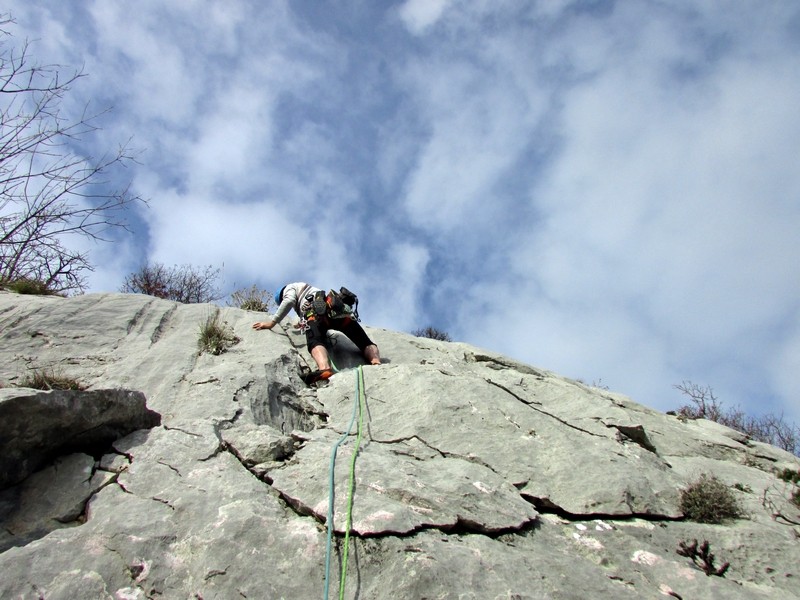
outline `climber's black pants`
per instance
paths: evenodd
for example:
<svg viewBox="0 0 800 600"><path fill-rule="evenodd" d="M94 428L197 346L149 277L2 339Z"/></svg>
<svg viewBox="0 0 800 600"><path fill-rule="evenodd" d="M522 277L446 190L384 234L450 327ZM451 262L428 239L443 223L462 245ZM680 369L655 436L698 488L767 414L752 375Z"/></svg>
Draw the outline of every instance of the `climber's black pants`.
<svg viewBox="0 0 800 600"><path fill-rule="evenodd" d="M352 318L348 317L341 319L331 319L327 317L323 317L322 319L314 318L307 321L308 328L306 332L307 342L307 348L309 352L315 347L321 345L325 345L328 331L332 329L341 332L353 342L363 353L366 347L374 344L359 323Z"/></svg>

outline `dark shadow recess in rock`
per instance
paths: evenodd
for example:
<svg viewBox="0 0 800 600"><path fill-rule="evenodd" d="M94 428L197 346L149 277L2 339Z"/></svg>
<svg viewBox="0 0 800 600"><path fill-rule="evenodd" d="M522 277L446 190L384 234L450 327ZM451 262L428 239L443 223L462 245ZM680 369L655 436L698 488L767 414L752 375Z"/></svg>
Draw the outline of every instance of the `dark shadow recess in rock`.
<svg viewBox="0 0 800 600"><path fill-rule="evenodd" d="M531 496L527 494L520 494L523 498L534 506L537 511L542 514L552 514L570 521L582 521L595 519L599 519L617 521L625 521L640 520L652 522L665 522L684 521L683 517L673 517L664 515L645 513L613 514L593 512L577 513L572 513L553 503L547 498L540 498Z"/></svg>
<svg viewBox="0 0 800 600"><path fill-rule="evenodd" d="M161 424L161 415L147 408L144 395L140 392L118 389L85 391L71 390L40 391L18 388L1 390L0 399L0 552L38 539L56 529L79 525L85 522L85 507L89 499L102 488L116 480L117 473L99 468L101 456L111 451L115 441L137 430L150 429Z"/></svg>
<svg viewBox="0 0 800 600"><path fill-rule="evenodd" d="M284 355L278 359L265 365L264 385L254 385L249 392L251 409L255 423L261 425L268 425L287 435L295 430L310 431L321 425L324 421L325 414L311 402L315 392L305 386L298 376L296 363L290 356Z"/></svg>
<svg viewBox="0 0 800 600"><path fill-rule="evenodd" d="M84 391L72 390L41 391L19 388L4 390L0 398L0 490L15 485L60 456L76 453L84 453L99 459L116 440L140 429L150 429L161 424L161 415L147 407L145 397L141 392L121 389L105 389Z"/></svg>

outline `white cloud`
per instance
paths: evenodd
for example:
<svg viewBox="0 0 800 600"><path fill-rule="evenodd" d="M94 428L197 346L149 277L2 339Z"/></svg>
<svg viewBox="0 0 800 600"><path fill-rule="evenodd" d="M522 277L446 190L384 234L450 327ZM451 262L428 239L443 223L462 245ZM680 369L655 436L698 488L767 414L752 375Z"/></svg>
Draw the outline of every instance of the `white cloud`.
<svg viewBox="0 0 800 600"><path fill-rule="evenodd" d="M223 203L210 196L185 195L172 190L160 190L158 202L153 202L147 214L152 246L149 252L150 260L168 265L179 264L226 266L226 278L231 285L247 286L257 282L266 282L272 285L289 278L298 271L306 258L303 249L310 246L309 233L291 221L291 215L286 213L275 203L266 199L256 203Z"/></svg>
<svg viewBox="0 0 800 600"><path fill-rule="evenodd" d="M391 328L400 331L411 331L419 326L419 314L418 301L423 289L428 283L425 278L426 268L430 257L427 249L418 245L400 242L392 244L388 249L390 258L381 265L380 270L374 268L367 271L369 275L362 274L361 280L364 284L363 294L353 289L363 299L369 299L369 323L376 326Z"/></svg>
<svg viewBox="0 0 800 600"><path fill-rule="evenodd" d="M182 50L178 33L158 25L167 21L167 15L155 6L148 10L139 5L128 5L121 3L94 2L91 9L97 34L92 71L102 86L114 85L127 110L135 109L135 116L141 122L152 119L156 121L187 124L192 118L203 95L203 72L199 64Z"/></svg>
<svg viewBox="0 0 800 600"><path fill-rule="evenodd" d="M165 263L225 264L226 278L267 287L302 278L326 287L350 286L364 299L366 323L404 330L431 324L449 329L454 336L588 381L599 380L645 403L668 409L681 400L670 385L688 377L713 386L725 403L746 405L754 389L776 396L777 407L797 400L789 371L797 361L797 269L800 180L796 166L800 140L798 38L790 29L798 10L791 1L752 6L690 2L678 7L662 3L472 2L410 0L395 8L336 13L318 19L285 2L180 3L92 4L93 21L80 10L11 2L50 39L48 52L86 58L91 92L117 106L96 147L135 136L134 145L147 150L131 173L135 188L152 200L148 218L149 258Z"/></svg>
<svg viewBox="0 0 800 600"><path fill-rule="evenodd" d="M800 240L790 232L800 227L800 209L795 201L800 177L789 166L800 149L799 122L792 113L798 93L798 78L790 74L782 57L774 57L771 69L734 57L715 66L701 63L705 72L697 82L669 76L668 63L693 53L670 42L663 30L656 48L626 48L624 55L612 53L579 69L592 76L563 97L564 108L560 118L563 147L548 178L538 184L532 197L546 217L546 227L523 237L513 262L515 276L534 299L538 293L550 299L545 312L536 298L520 324L518 338L504 343L523 356L541 356L572 375L622 382L643 401L661 405L669 375L678 380L692 371L729 383L768 357L777 357L784 350L773 338L774 329L797 313L798 279L791 259L800 249ZM760 376L769 376L769 358Z"/></svg>
<svg viewBox="0 0 800 600"><path fill-rule="evenodd" d="M796 401L800 396L800 383L796 375L800 370L800 315L797 315L795 322L789 325L786 330L780 333L781 341L779 348L774 360L770 361L769 365L771 372L774 389L768 390L777 397L791 400L773 412L783 411L788 421L800 422L800 407Z"/></svg>
<svg viewBox="0 0 800 600"><path fill-rule="evenodd" d="M407 0L399 9L399 14L406 27L413 33L417 35L423 33L440 19L445 11L454 0Z"/></svg>
<svg viewBox="0 0 800 600"><path fill-rule="evenodd" d="M225 98L219 98L219 105L210 109L206 117L196 123L196 140L186 147L186 174L190 187L197 190L225 188L226 191L237 186L238 182L245 180L262 169L273 143L270 114L273 100L254 88L241 88L234 86Z"/></svg>
<svg viewBox="0 0 800 600"><path fill-rule="evenodd" d="M481 221L487 226L488 206L502 201L495 193L495 187L503 182L523 151L532 141L534 127L546 110L545 97L528 94L512 76L464 62L442 62L422 59L408 66L401 79L415 94L415 101L429 133L419 149L415 166L408 177L404 201L413 224L439 234L459 228L464 224Z"/></svg>
<svg viewBox="0 0 800 600"><path fill-rule="evenodd" d="M789 292L795 288L791 265L780 257L800 248L788 231L800 224L800 210L785 205L785 189L798 189L798 178L787 171L786 157L796 155L799 143L785 135L792 95L786 95L782 102L770 102L770 117L762 118L750 99L780 87L780 76L769 82L747 71L734 78L727 68L718 78L716 88L688 110L647 80L629 81L625 92L614 74L596 81L570 98L564 114L565 139L569 141L551 178L537 197L549 213L548 230L535 236L534 245L550 266L541 271L545 286L565 296L573 291L569 286L602 285L596 278L613 274L616 291L634 295L641 291L650 298L657 317L677 313L685 331L707 330L710 338L735 337L737 329L754 323L741 322L744 315L758 323L775 314L774 297L768 292L776 286Z"/></svg>

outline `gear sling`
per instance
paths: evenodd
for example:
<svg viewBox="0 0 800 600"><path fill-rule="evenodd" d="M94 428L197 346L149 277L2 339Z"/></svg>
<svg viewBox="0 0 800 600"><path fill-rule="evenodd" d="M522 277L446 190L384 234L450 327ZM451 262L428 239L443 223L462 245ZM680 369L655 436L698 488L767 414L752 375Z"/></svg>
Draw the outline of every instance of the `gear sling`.
<svg viewBox="0 0 800 600"><path fill-rule="evenodd" d="M305 298L309 304L304 316L306 321L307 333L307 347L309 352L318 345L325 345L328 330L332 329L341 332L351 340L359 349L363 353L367 347L374 344L359 324L359 317L357 308L358 302L357 296L343 286L338 293L331 289L327 295L321 290L313 294L308 294Z"/></svg>

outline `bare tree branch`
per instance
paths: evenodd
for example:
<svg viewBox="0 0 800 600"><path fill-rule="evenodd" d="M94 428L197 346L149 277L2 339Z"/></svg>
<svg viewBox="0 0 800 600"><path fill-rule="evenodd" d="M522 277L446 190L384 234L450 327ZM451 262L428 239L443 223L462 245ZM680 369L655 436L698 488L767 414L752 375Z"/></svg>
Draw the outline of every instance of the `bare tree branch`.
<svg viewBox="0 0 800 600"><path fill-rule="evenodd" d="M31 61L29 42L23 42L19 50L7 47L11 35L2 27L12 22L10 17L0 15L0 283L30 278L45 284L53 292L75 292L84 290L84 274L93 269L86 254L68 249L66 243L75 236L101 241L110 241L109 232L116 229L129 229L124 217L131 205L144 201L127 188L109 191L111 170L136 161L127 144L98 159L77 155L72 148L73 144L97 130L96 120L107 111L91 114L87 105L80 116L70 119L61 114L61 106L72 85L85 76L81 69L65 76L60 65L41 66Z"/></svg>
<svg viewBox="0 0 800 600"><path fill-rule="evenodd" d="M677 412L683 417L691 419L703 418L714 421L743 433L754 440L774 445L795 455L800 455L800 428L797 424L787 422L783 414L778 415L770 414L759 416L746 415L739 407L723 410L723 405L716 397L710 386L701 386L685 380L680 384L672 386L690 398L691 404L681 406Z"/></svg>
<svg viewBox="0 0 800 600"><path fill-rule="evenodd" d="M222 295L216 285L221 269L215 269L210 265L203 268L190 265L175 266L169 269L160 263L145 264L140 270L127 276L120 290L125 293L141 293L175 301L183 303L201 303L212 302L220 299Z"/></svg>

